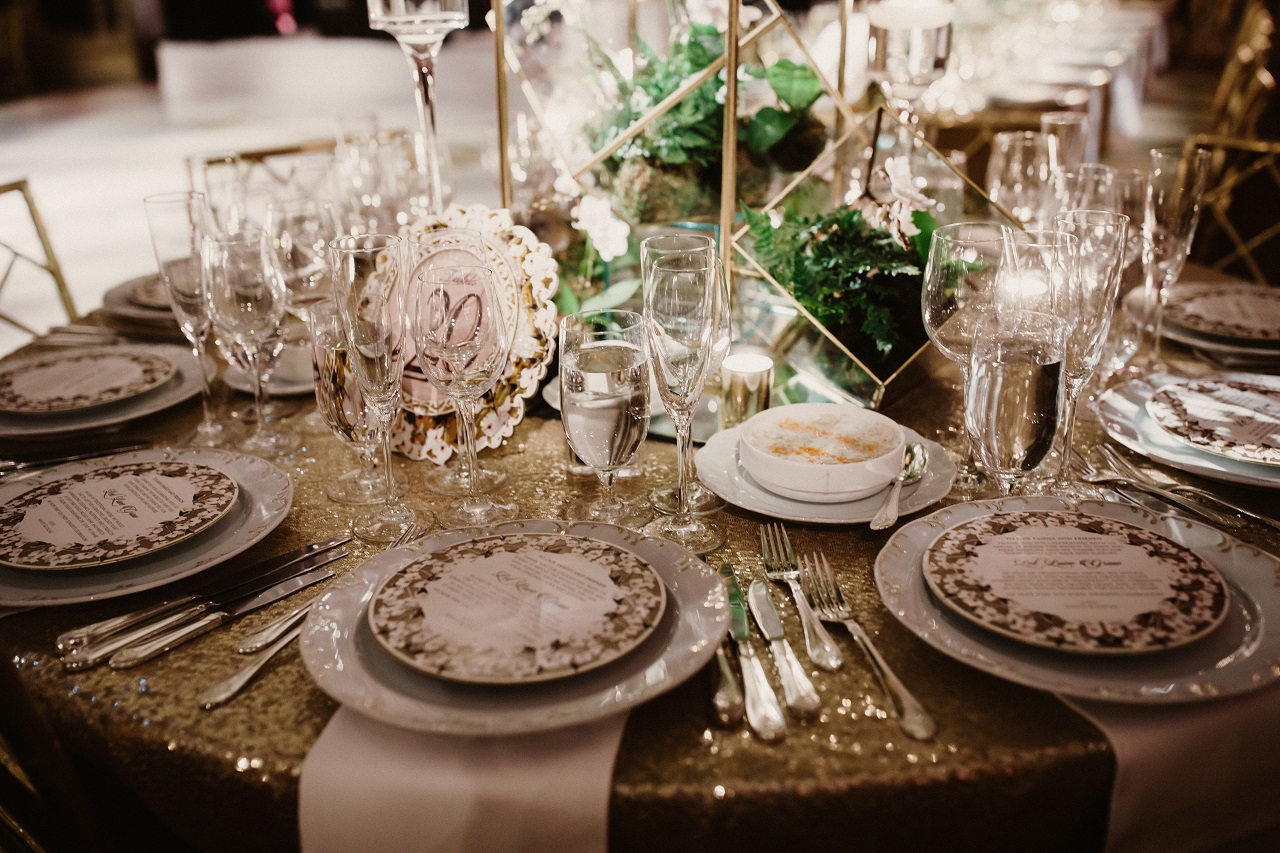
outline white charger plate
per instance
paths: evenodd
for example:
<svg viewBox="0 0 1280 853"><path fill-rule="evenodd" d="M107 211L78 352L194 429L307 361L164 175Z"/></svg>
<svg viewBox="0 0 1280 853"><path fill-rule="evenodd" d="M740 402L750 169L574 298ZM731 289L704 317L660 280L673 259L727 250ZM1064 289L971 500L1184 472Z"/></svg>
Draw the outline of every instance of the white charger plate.
<svg viewBox="0 0 1280 853"><path fill-rule="evenodd" d="M304 380L287 379L272 373L266 381L264 389L267 395L275 397L286 396L298 396L310 394L314 391L314 377L309 377ZM253 394L252 377L245 371L237 366L231 365L224 370L223 379L227 386L237 391L248 394Z"/></svg>
<svg viewBox="0 0 1280 853"><path fill-rule="evenodd" d="M1132 380L1108 390L1093 405L1102 427L1111 438L1133 451L1178 469L1219 481L1271 488L1280 487L1280 472L1273 467L1201 452L1172 436L1159 426L1146 410L1146 403L1159 388L1178 377L1156 373L1145 379ZM1212 374L1215 378L1243 380L1280 388L1280 378L1244 373Z"/></svg>
<svg viewBox="0 0 1280 853"><path fill-rule="evenodd" d="M897 619L930 646L967 665L1012 682L1075 697L1123 703L1174 704L1228 696L1253 690L1280 679L1280 623L1280 590L1274 580L1280 570L1280 560L1204 524L1118 503L1033 497L955 504L898 529L877 557L875 574L882 601ZM1229 583L1232 604L1223 623L1208 636L1182 647L1141 656L1109 657L1075 655L1032 647L998 635L949 612L929 591L921 569L925 551L943 532L960 523L995 513L1026 510L1075 511L1111 518L1151 530L1190 549L1217 568Z"/></svg>
<svg viewBox="0 0 1280 853"><path fill-rule="evenodd" d="M0 483L0 503L4 503L34 487L88 470L137 462L184 461L213 467L234 479L240 490L238 499L224 517L204 532L152 555L86 571L36 572L0 566L0 606L51 606L107 599L169 584L224 562L254 545L282 522L292 506L293 486L289 476L268 461L253 456L217 450L191 449L155 449L131 452L57 466L13 482Z"/></svg>
<svg viewBox="0 0 1280 853"><path fill-rule="evenodd" d="M647 537L609 525L530 520L486 527L445 531L429 537L416 546L385 551L354 572L352 582L326 593L312 608L300 639L303 662L322 691L351 709L375 719L407 729L462 736L499 736L555 729L603 718L643 703L689 679L709 661L727 631L729 615L723 581L691 552L667 540ZM668 590L667 607L655 631L635 649L609 665L575 677L534 684L501 687L452 683L418 673L386 654L370 632L364 612L383 579L429 551L470 539L498 533L564 533L609 542L633 553L656 570Z"/></svg>
<svg viewBox="0 0 1280 853"><path fill-rule="evenodd" d="M805 523L828 524L855 524L869 522L880 508L886 494L884 489L862 499L840 503L819 503L796 500L770 491L755 481L739 462L737 448L741 427L715 433L695 455L698 478L728 503L782 520ZM916 485L904 487L900 499L900 514L905 515L921 510L939 501L950 492L956 469L942 445L925 439L908 427L902 427L907 443L920 442L928 452L928 463L923 477Z"/></svg>
<svg viewBox="0 0 1280 853"><path fill-rule="evenodd" d="M108 290L103 297L102 311L105 315L139 323L157 326L177 326L177 322L170 307L159 308L140 305L130 298L136 287L146 287L160 278L159 273L152 273L128 280Z"/></svg>
<svg viewBox="0 0 1280 853"><path fill-rule="evenodd" d="M0 413L0 438L36 438L102 429L159 412L200 394L202 385L199 365L190 349L179 345L157 344L144 345L133 344L130 349L154 352L175 364L175 375L166 383L143 394L88 410L35 416Z"/></svg>
<svg viewBox="0 0 1280 853"><path fill-rule="evenodd" d="M1263 364L1280 364L1280 348L1274 346L1256 345L1204 335L1170 322L1164 322L1161 327L1162 337L1193 349L1199 350L1222 359ZM1140 312L1139 306L1144 294L1143 288L1136 287L1125 296L1122 304L1123 310L1136 317ZM1181 287L1200 287L1203 283L1189 282L1185 284L1180 282L1174 286L1175 290Z"/></svg>

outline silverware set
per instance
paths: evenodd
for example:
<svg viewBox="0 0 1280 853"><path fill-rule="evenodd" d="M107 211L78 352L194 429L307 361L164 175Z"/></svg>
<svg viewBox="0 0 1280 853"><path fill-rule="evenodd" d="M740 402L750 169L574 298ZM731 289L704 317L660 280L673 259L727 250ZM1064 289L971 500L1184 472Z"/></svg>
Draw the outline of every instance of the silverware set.
<svg viewBox="0 0 1280 853"><path fill-rule="evenodd" d="M821 623L842 623L863 651L890 704L895 720L906 734L921 741L933 737L936 727L932 718L892 671L859 623L839 587L825 555L818 552L797 561L785 528L780 524L761 525L762 554L768 578L791 588L804 631L808 656L821 669L834 670L842 664L841 652ZM717 651L717 687L712 699L716 720L727 727L738 724L744 714L753 733L762 740L775 741L786 737L786 717L754 646L743 597L733 566L727 563L720 570L728 590L731 621L730 636L737 651L742 677L740 689L724 645ZM762 636L767 640L788 714L799 721L815 718L821 710L821 699L804 666L785 637L782 623L765 580L751 582L746 599Z"/></svg>

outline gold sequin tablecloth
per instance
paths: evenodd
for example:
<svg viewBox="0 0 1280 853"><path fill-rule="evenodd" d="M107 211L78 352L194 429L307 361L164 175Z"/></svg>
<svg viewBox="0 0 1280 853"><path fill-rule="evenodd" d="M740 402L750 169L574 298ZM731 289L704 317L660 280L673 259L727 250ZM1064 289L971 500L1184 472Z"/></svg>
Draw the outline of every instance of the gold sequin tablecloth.
<svg viewBox="0 0 1280 853"><path fill-rule="evenodd" d="M884 700L865 662L842 628L834 632L847 660L838 674L811 670L824 702L820 720L792 726L788 740L775 746L710 725L708 673L631 712L616 767L609 816L611 850L680 851L817 849L902 850L1099 850L1105 831L1114 760L1106 740L1096 729L1049 694L1016 686L963 666L917 640L889 614L875 591L874 559L891 532L789 524L796 550L827 552L866 627L896 670L938 720L938 737L925 744L903 737L886 714ZM192 848L202 850L287 850L297 848L298 781L302 761L337 706L308 677L295 647L284 650L238 698L211 713L198 709L193 697L237 665L237 641L297 604L282 601L135 669L64 672L53 652L54 638L63 630L160 597L158 591L116 601L32 611L0 619L0 648L13 665L18 683L76 758L119 779ZM565 473L563 435L557 418L529 417L504 447L483 457L510 473L505 489L527 517L556 517L570 496L596 485ZM325 499L322 484L353 461L331 436L304 433L304 446L285 467L295 477L295 503L284 524L240 559L260 558L342 530L352 512ZM929 437L959 409L959 391L946 375L923 382L887 409L888 413ZM727 530L727 546L709 556L713 564L730 559L745 576L761 576L757 515L731 507L717 517ZM137 427L161 443L193 428L200 408L195 402ZM650 440L645 449L646 482L623 485L637 492L673 476L674 445ZM791 642L802 651L804 641L788 595L775 593ZM440 503L421 488L420 464L399 460L414 484L410 502L426 508ZM331 585L375 551L357 543ZM1081 424L1081 441L1097 440L1096 426Z"/></svg>

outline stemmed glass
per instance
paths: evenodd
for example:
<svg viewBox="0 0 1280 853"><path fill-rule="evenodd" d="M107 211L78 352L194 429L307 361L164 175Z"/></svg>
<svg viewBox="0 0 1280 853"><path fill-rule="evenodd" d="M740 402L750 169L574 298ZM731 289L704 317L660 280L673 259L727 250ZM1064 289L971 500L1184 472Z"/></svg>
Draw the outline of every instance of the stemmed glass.
<svg viewBox="0 0 1280 853"><path fill-rule="evenodd" d="M726 293L720 263L700 249L682 253L673 252L655 261L644 277L644 313L648 334L650 357L663 405L675 428L678 460L691 440L692 417L702 393L714 347L721 333ZM679 464L677 486L679 501L676 513L658 518L643 528L646 534L671 539L699 554L710 552L723 541L723 533L689 510L689 467Z"/></svg>
<svg viewBox="0 0 1280 853"><path fill-rule="evenodd" d="M420 363L432 384L451 398L458 416L457 430L468 470L475 470L475 409L477 400L490 390L506 366L513 333L504 318L495 273L487 266L439 266L421 273L413 294L410 308L411 325ZM499 502L481 493L472 477L470 492L447 511L443 520L462 526L491 523L515 518L517 506Z"/></svg>
<svg viewBox="0 0 1280 853"><path fill-rule="evenodd" d="M419 97L417 105L421 132L418 161L420 168L424 169L431 206L430 212L437 213L443 209L440 157L434 112L435 64L445 37L450 31L465 28L469 21L469 5L467 0L367 0L370 27L389 32L396 38L410 64Z"/></svg>
<svg viewBox="0 0 1280 853"><path fill-rule="evenodd" d="M330 260L336 301L342 321L351 365L371 419L372 431L382 445L385 489L383 507L357 519L351 529L363 540L380 543L393 542L420 518L399 500L392 473L391 424L399 405L406 336L404 304L404 247L399 236L372 234L337 238L330 243Z"/></svg>
<svg viewBox="0 0 1280 853"><path fill-rule="evenodd" d="M215 418L206 356L208 339L212 325L204 299L201 283L200 249L206 228L208 215L203 194L192 192L174 192L148 196L143 201L153 248L161 276L165 284L171 308L183 334L190 343L200 371L203 417L190 442L192 446L207 447L223 446L228 442L232 430Z"/></svg>
<svg viewBox="0 0 1280 853"><path fill-rule="evenodd" d="M998 223L957 223L937 228L933 233L925 272L921 299L923 323L930 338L941 353L960 368L966 394L969 382L969 358L977 320L995 304L1002 273L1013 263L1010 246L1010 229ZM956 493L974 497L981 489L981 475L973 465L971 444L967 439L956 479Z"/></svg>
<svg viewBox="0 0 1280 853"><path fill-rule="evenodd" d="M488 266L488 252L481 234L474 229L451 227L409 234L405 239L410 252L409 280L415 281L421 273L439 266ZM423 474L424 483L437 494L457 496L470 494L472 487L485 494L497 488L507 479L505 472L486 467L476 458L473 468L463 454L456 454L457 464L436 466ZM417 392L426 402L440 393L427 379L415 352L407 357L406 376L406 392L409 396L408 406L413 409ZM415 385L425 386L420 393L415 391ZM415 374L422 375L419 381Z"/></svg>
<svg viewBox="0 0 1280 853"><path fill-rule="evenodd" d="M1180 148L1152 149L1144 233L1144 260L1147 276L1146 303L1148 307L1147 326L1152 329L1153 339L1147 370L1155 372L1168 370L1162 359L1161 342L1164 309L1169 290L1180 275L1188 255L1198 222L1202 198L1208 178L1211 153L1200 147L1185 153Z"/></svg>
<svg viewBox="0 0 1280 853"><path fill-rule="evenodd" d="M1149 171L1141 169L1118 169L1115 173L1115 212L1128 217L1127 242L1116 299L1116 311L1113 317L1111 334L1102 359L1101 377L1104 382L1117 375L1127 379L1138 370L1127 366L1142 344L1147 311L1145 303L1129 305L1129 294L1145 284L1145 277L1142 261ZM1145 300L1147 295L1144 291L1135 295Z"/></svg>
<svg viewBox="0 0 1280 853"><path fill-rule="evenodd" d="M698 234L664 234L649 237L641 242L640 253L642 281L646 280L655 263L668 256L696 254L712 264L716 258L716 243L710 236ZM693 458L694 444L690 441L685 444L676 464L685 469L682 475L686 488L689 512L699 515L709 514L724 507L724 500L697 479ZM726 292L722 297L720 324L712 349L707 371L708 376L718 375L722 362L731 344L730 300ZM650 502L657 511L667 514L677 512L680 496L677 483L653 489L650 493ZM727 281L721 276L719 285L727 288Z"/></svg>
<svg viewBox="0 0 1280 853"><path fill-rule="evenodd" d="M1025 475L1039 465L1052 448L1058 428L1063 396L1062 382L1066 324L1059 316L1002 305L1000 310L986 313L975 323L970 353L965 408L966 426L981 464L997 480L1002 497L1012 494Z"/></svg>
<svg viewBox="0 0 1280 853"><path fill-rule="evenodd" d="M308 311L317 408L327 427L345 444L353 449L359 457L361 465L326 483L325 490L330 499L343 504L362 505L382 503L386 497L385 481L376 471L374 459L378 445L368 409L354 372L342 320L336 305L331 300L311 304Z"/></svg>
<svg viewBox="0 0 1280 853"><path fill-rule="evenodd" d="M1116 170L1109 166L1091 163L1074 167L1054 169L1051 173L1040 218L1047 225L1051 225L1057 215L1066 211L1083 209L1100 210L1114 210L1117 204L1116 183Z"/></svg>
<svg viewBox="0 0 1280 853"><path fill-rule="evenodd" d="M280 432L270 427L263 412L265 402L263 348L278 346L287 303L287 294L282 281L273 271L266 234L259 229L247 228L232 236L205 236L202 245L202 286L210 319L222 334L226 335L248 365L253 384L255 406L254 431L239 446L247 452L267 456L275 456L293 449L300 443L297 436Z"/></svg>
<svg viewBox="0 0 1280 853"><path fill-rule="evenodd" d="M1044 203L1046 185L1050 176L1050 164L1048 143L1044 134L1036 131L1003 131L994 136L987 168L985 188L990 199L1000 205L1021 223L1031 224L1037 221Z"/></svg>
<svg viewBox="0 0 1280 853"><path fill-rule="evenodd" d="M651 515L646 509L619 498L614 491L616 470L632 462L646 437L649 421L649 374L644 317L633 312L608 310L572 314L561 319L559 359L562 423L571 449L595 470L605 494L584 506L576 505L567 510L566 517L598 521L635 529Z"/></svg>
<svg viewBox="0 0 1280 853"><path fill-rule="evenodd" d="M1072 477L1069 457L1073 442L1078 398L1099 363L1109 331L1127 247L1128 217L1111 211L1093 210L1072 210L1055 217L1056 227L1077 240L1076 275L1062 277L1068 285L1066 299L1059 299L1059 315L1068 322L1065 344L1064 376L1065 382L1065 423L1059 479L1067 494L1079 497L1089 496Z"/></svg>

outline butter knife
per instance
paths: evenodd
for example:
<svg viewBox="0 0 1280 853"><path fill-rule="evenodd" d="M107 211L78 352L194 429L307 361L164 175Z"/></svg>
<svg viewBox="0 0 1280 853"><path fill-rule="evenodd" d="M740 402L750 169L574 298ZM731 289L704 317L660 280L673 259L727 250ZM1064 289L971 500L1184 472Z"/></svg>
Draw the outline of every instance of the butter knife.
<svg viewBox="0 0 1280 853"><path fill-rule="evenodd" d="M782 740L786 735L786 721L775 694L769 683L763 667L751 643L750 630L742 594L731 565L727 563L721 566L720 573L727 587L731 620L730 632L738 651L745 692L745 714L750 727L757 737L766 741Z"/></svg>
<svg viewBox="0 0 1280 853"><path fill-rule="evenodd" d="M298 576L282 582L261 593L206 612L194 621L185 624L173 630L122 649L111 657L109 664L113 669L129 668L148 661L247 613L270 604L314 584L332 577L335 572L326 568L315 568ZM346 555L342 553L325 555L333 560Z"/></svg>
<svg viewBox="0 0 1280 853"><path fill-rule="evenodd" d="M762 633L769 641L771 650L783 689L786 706L791 713L798 718L811 718L820 711L821 700L790 645L784 635L781 620L770 596L767 584L761 580L756 580L750 586L748 596L751 610Z"/></svg>
<svg viewBox="0 0 1280 853"><path fill-rule="evenodd" d="M297 563L314 554L330 550L351 540L351 535L342 535L309 544L265 559L235 572L184 596L173 598L114 617L68 630L55 639L56 647L61 654L74 648L100 642L148 620L169 614L194 603L220 595L240 585L251 583L274 571Z"/></svg>

